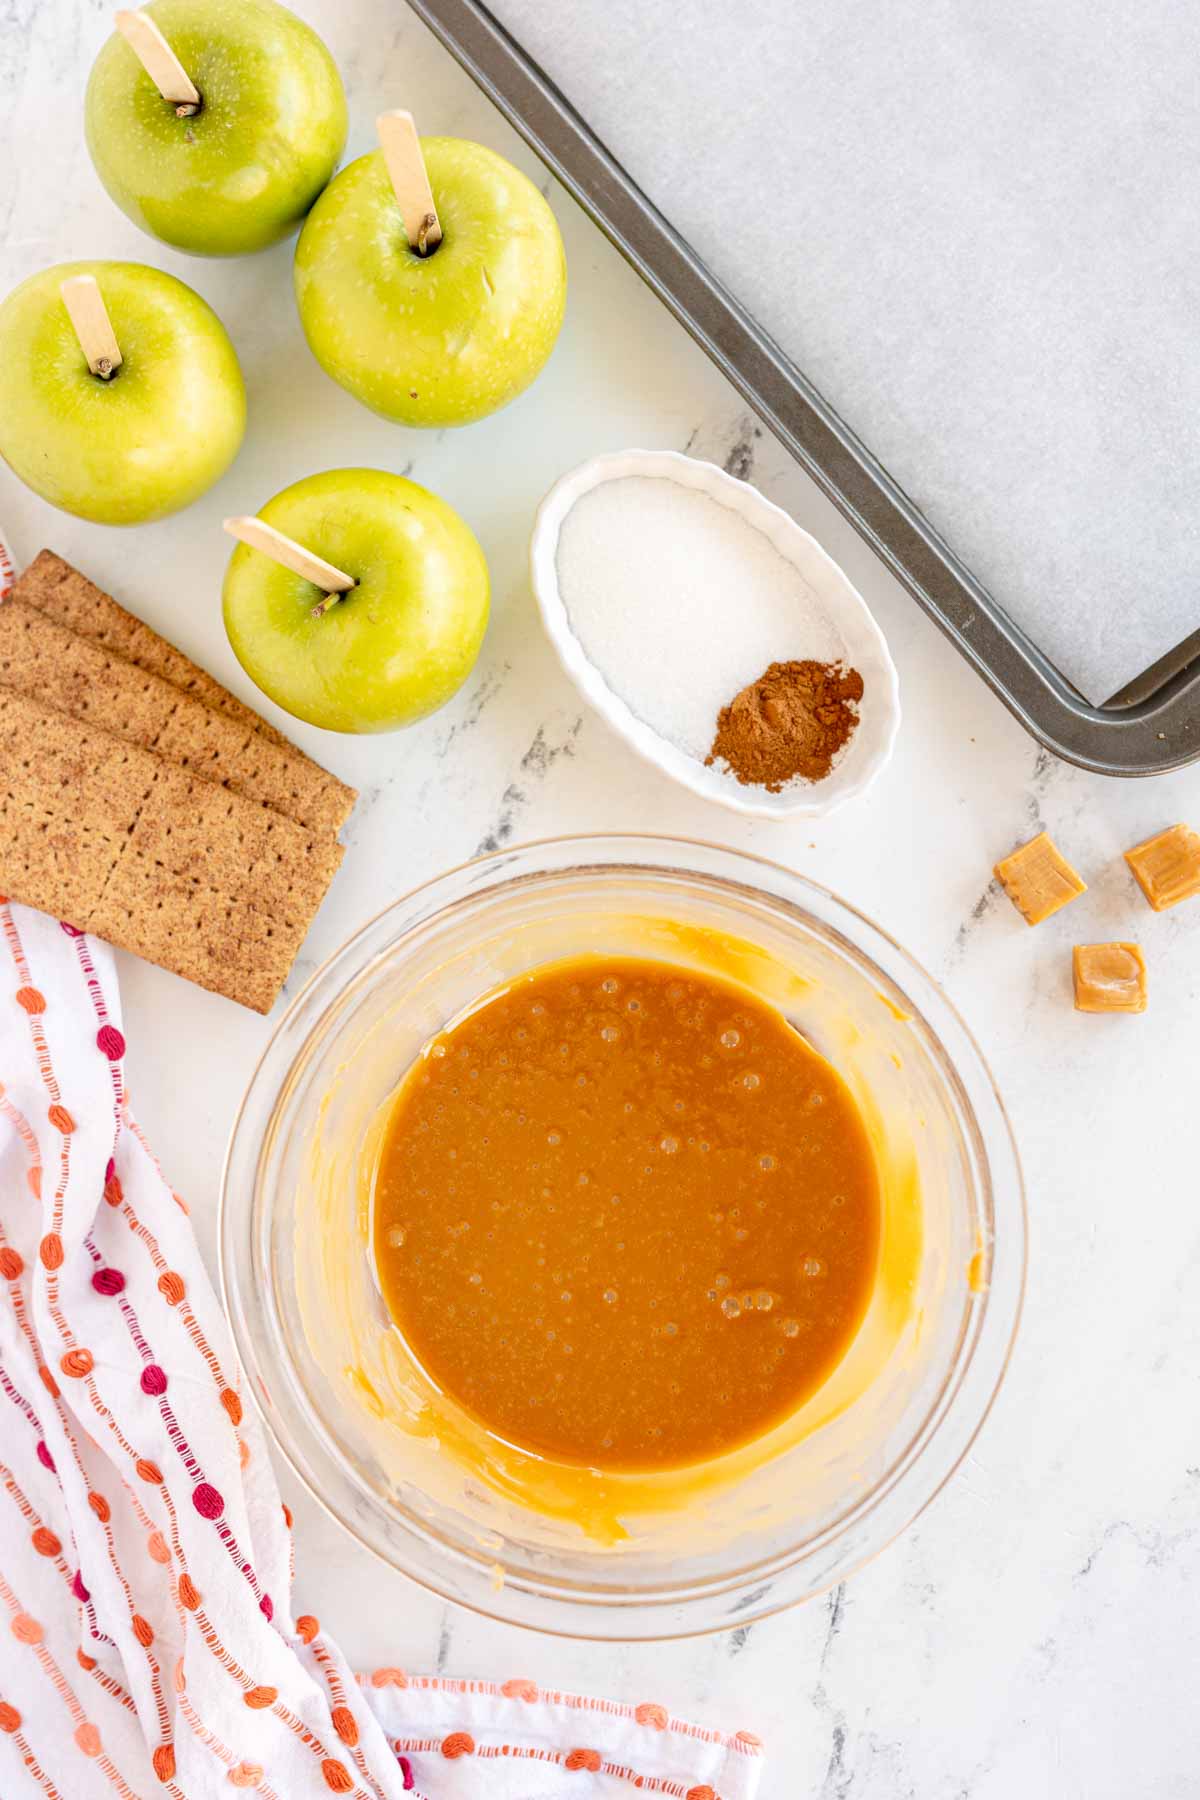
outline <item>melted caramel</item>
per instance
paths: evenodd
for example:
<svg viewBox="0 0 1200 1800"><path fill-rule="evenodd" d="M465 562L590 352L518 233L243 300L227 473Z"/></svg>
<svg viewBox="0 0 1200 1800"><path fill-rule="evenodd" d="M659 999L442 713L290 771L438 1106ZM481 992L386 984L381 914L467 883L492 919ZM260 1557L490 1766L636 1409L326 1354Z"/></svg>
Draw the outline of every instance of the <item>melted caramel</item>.
<svg viewBox="0 0 1200 1800"><path fill-rule="evenodd" d="M379 1282L398 1329L432 1381L498 1438L556 1461L615 1471L666 1469L702 1462L755 1439L801 1406L840 1361L861 1320L875 1279L880 1225L879 1182L865 1126L840 1076L772 1007L715 977L648 960L590 958L544 966L493 995L427 1046L401 1087L385 1132L375 1184L373 1234Z"/></svg>

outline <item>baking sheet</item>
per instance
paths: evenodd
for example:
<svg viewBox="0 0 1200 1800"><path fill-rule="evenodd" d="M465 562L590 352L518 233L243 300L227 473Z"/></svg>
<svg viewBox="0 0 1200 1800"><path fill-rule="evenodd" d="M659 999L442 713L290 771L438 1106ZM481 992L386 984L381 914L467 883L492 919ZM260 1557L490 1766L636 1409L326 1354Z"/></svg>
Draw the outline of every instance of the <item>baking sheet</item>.
<svg viewBox="0 0 1200 1800"><path fill-rule="evenodd" d="M711 0L683 0L652 12L623 0L573 0L569 10L498 0L491 9L562 88L637 181L869 445L968 565L1090 699L1101 701L1200 624L1200 358L1197 354L1200 109L1192 83L1200 23L1170 0L1045 6L858 1L820 12L777 0L732 9Z"/></svg>

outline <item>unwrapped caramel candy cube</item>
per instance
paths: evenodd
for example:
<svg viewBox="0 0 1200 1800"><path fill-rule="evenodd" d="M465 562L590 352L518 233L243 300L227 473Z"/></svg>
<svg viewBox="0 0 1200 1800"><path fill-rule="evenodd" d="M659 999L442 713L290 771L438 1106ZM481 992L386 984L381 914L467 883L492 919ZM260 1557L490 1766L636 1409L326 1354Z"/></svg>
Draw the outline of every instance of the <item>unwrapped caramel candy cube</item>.
<svg viewBox="0 0 1200 1800"><path fill-rule="evenodd" d="M1079 1011L1091 1013L1140 1013L1145 1011L1147 1002L1145 962L1139 945L1126 942L1110 942L1096 945L1076 945L1073 950L1073 964L1075 1007Z"/></svg>
<svg viewBox="0 0 1200 1800"><path fill-rule="evenodd" d="M1086 891L1086 884L1061 854L1048 834L1044 831L995 865L993 873L1029 925L1036 925Z"/></svg>
<svg viewBox="0 0 1200 1800"><path fill-rule="evenodd" d="M1151 907L1160 912L1200 893L1200 835L1183 824L1176 824L1125 852L1125 859Z"/></svg>

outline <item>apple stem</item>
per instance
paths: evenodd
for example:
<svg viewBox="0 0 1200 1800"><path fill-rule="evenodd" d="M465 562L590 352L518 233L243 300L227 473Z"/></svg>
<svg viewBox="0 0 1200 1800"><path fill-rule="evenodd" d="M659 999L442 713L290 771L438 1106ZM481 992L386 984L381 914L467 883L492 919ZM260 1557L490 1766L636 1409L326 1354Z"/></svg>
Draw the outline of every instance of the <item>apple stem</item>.
<svg viewBox="0 0 1200 1800"><path fill-rule="evenodd" d="M321 600L311 609L311 617L315 619L321 618L346 596L343 591L334 591L325 594Z"/></svg>

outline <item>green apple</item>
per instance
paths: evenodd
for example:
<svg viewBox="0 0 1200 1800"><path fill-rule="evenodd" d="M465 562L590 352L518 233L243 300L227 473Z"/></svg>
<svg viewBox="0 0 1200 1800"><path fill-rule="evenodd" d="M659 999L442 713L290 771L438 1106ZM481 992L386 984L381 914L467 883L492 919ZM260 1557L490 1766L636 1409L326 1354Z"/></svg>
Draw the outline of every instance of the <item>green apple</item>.
<svg viewBox="0 0 1200 1800"><path fill-rule="evenodd" d="M437 247L424 256L410 248L382 155L372 152L346 167L325 190L306 221L295 251L295 285L300 318L311 349L325 371L372 410L406 425L434 427L464 424L494 413L526 388L547 362L563 320L567 266L554 213L532 183L502 157L477 143L434 136L420 142L443 236Z"/></svg>
<svg viewBox="0 0 1200 1800"><path fill-rule="evenodd" d="M347 733L380 732L408 725L436 710L454 695L476 662L489 614L489 577L483 553L470 528L448 504L423 487L394 473L352 467L311 476L283 490L258 512L263 521L356 580L354 588L322 607L323 591L255 549L239 544L231 557L223 588L224 623L234 652L251 679L284 710L311 724Z"/></svg>
<svg viewBox="0 0 1200 1800"><path fill-rule="evenodd" d="M294 231L329 180L346 143L346 100L337 68L317 34L276 0L156 0L144 9L166 38L202 98L194 116L179 117L174 103L163 99L126 40L116 33L103 46L91 71L84 110L87 144L100 179L113 200L141 228L181 250L203 255L232 255L261 249Z"/></svg>
<svg viewBox="0 0 1200 1800"><path fill-rule="evenodd" d="M188 504L214 484L230 465L243 440L246 412L245 390L236 354L220 320L203 299L177 278L143 264L116 262L63 263L26 279L0 305L0 455L33 491L67 512L101 523L127 525L159 518ZM96 279L124 360L108 379L91 373L59 290L62 280L89 273Z"/></svg>

